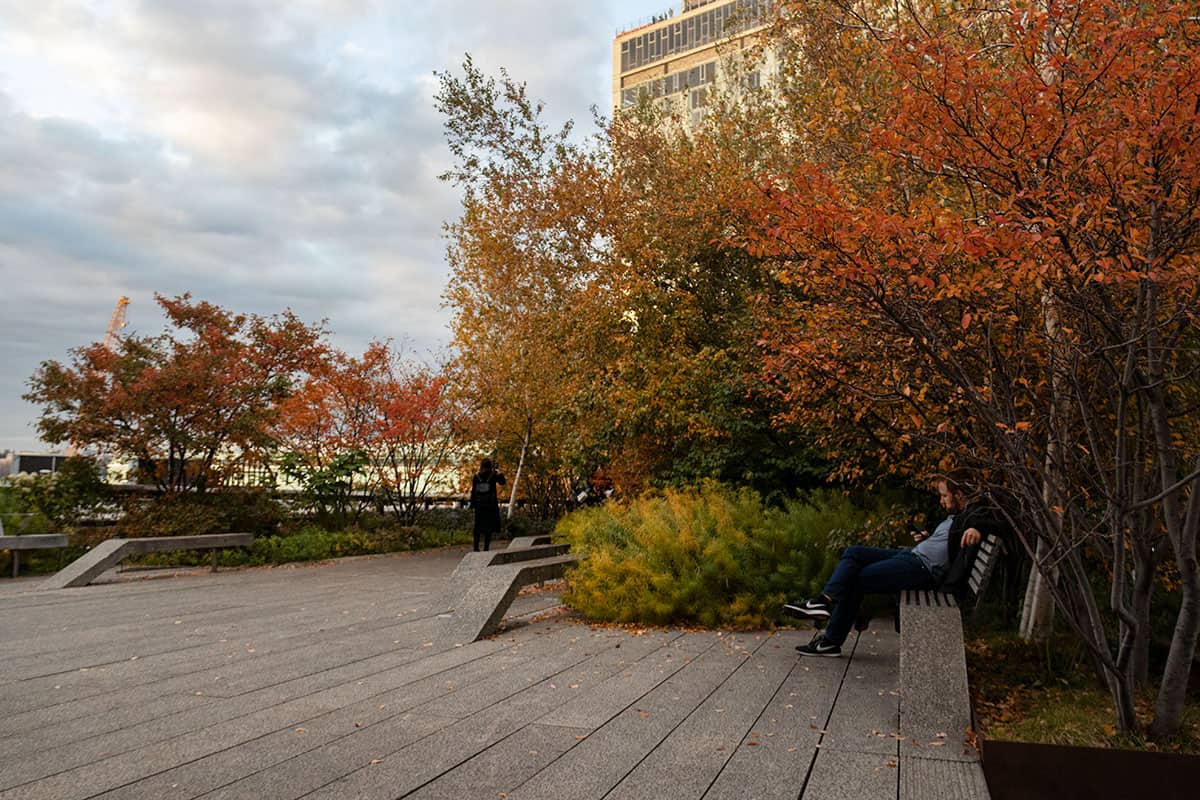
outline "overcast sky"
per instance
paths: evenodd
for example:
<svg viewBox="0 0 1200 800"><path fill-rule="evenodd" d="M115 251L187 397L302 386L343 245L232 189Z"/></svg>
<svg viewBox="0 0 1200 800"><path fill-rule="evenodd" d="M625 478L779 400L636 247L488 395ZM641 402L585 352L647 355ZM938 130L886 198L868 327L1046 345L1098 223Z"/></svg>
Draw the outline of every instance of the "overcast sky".
<svg viewBox="0 0 1200 800"><path fill-rule="evenodd" d="M458 196L435 178L449 164L439 117L432 107L436 71L457 69L467 51L488 74L504 67L545 102L553 120L573 119L589 131L592 105L607 113L611 91L611 42L616 31L670 7L670 0L436 0L430 3L395 0L0 0L0 407L0 448L43 449L32 428L39 409L20 400L29 377L43 359L67 360L69 348L101 340L119 296L130 297L127 332L158 334L164 321L152 295L189 293L234 311L272 314L289 307L310 323L326 318L339 347L359 354L370 339L394 338L425 352L447 343L447 313L439 306L447 275L441 225L458 214Z"/></svg>

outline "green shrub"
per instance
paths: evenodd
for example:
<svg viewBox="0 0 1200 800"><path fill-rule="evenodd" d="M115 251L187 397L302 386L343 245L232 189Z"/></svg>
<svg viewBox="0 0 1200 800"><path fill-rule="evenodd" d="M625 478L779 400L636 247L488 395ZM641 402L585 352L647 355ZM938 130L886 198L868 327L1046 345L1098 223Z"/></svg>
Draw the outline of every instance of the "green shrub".
<svg viewBox="0 0 1200 800"><path fill-rule="evenodd" d="M556 524L556 520L550 519L543 519L532 515L524 509L516 509L512 516L504 519L504 525L503 538L510 539L522 536L536 536L553 534Z"/></svg>
<svg viewBox="0 0 1200 800"><path fill-rule="evenodd" d="M555 533L585 558L570 573L566 602L591 618L604 621L756 628L769 626L777 619L779 607L787 598L815 593L836 562L837 552L828 545L831 531L862 528L869 516L840 494L818 490L801 501L788 501L781 507L767 507L757 493L708 482L696 490L670 490L575 512L561 519Z"/></svg>
<svg viewBox="0 0 1200 800"><path fill-rule="evenodd" d="M66 459L57 473L21 474L3 480L3 494L0 500L0 514L10 515L5 520L6 527L25 533L61 532L78 524L82 520L112 507L113 501L110 488L101 479L94 459L80 457ZM19 526L11 524L17 519L21 520Z"/></svg>
<svg viewBox="0 0 1200 800"><path fill-rule="evenodd" d="M150 501L138 500L131 503L119 524L118 536L135 537L165 536L239 532L246 532L261 535L275 533L284 518L282 505L266 491L254 489L224 491L202 495L159 496Z"/></svg>

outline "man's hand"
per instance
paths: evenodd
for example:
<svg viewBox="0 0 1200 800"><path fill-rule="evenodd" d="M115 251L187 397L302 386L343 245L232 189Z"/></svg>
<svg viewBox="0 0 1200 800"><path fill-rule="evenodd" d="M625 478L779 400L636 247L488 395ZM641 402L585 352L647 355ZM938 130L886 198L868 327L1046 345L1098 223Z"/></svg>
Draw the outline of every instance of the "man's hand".
<svg viewBox="0 0 1200 800"><path fill-rule="evenodd" d="M961 545L965 547L977 544L982 540L982 534L978 529L972 528L968 528L963 534L961 541Z"/></svg>
<svg viewBox="0 0 1200 800"><path fill-rule="evenodd" d="M919 543L930 536L927 531L918 531L914 530L910 532L915 543Z"/></svg>

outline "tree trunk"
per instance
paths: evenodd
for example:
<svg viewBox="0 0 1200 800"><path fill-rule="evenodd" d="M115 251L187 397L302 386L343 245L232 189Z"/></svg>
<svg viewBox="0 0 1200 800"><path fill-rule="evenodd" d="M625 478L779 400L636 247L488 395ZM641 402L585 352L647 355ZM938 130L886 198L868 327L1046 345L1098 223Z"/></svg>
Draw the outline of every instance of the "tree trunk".
<svg viewBox="0 0 1200 800"><path fill-rule="evenodd" d="M1182 600L1180 612L1176 622L1162 680L1160 684L1151 731L1155 735L1167 735L1177 730L1181 722L1192 663L1200 636L1200 575L1197 571L1194 551L1187 575L1181 574Z"/></svg>
<svg viewBox="0 0 1200 800"><path fill-rule="evenodd" d="M526 417L526 424L517 471L515 475L510 493L510 498L506 514L506 518L511 519L516 499L517 491L531 438L533 421L531 417Z"/></svg>
<svg viewBox="0 0 1200 800"><path fill-rule="evenodd" d="M1196 551L1197 529L1200 525L1200 479L1192 481L1187 513L1173 542L1180 575L1182 600L1159 690L1151 732L1155 735L1165 735L1175 732L1181 724L1191 669L1200 636L1200 572L1198 568Z"/></svg>
<svg viewBox="0 0 1200 800"><path fill-rule="evenodd" d="M1037 547L1037 557L1027 583L1019 631L1022 639L1029 641L1044 641L1049 638L1053 630L1054 601L1046 584L1048 580L1038 565L1046 559L1050 548L1044 540L1039 540Z"/></svg>
<svg viewBox="0 0 1200 800"><path fill-rule="evenodd" d="M1151 552L1141 552L1142 548L1135 541L1135 570L1131 602L1132 611L1136 619L1136 623L1130 669L1137 687L1144 687L1148 685L1149 677L1149 652L1151 625L1150 616L1154 585L1155 560Z"/></svg>
<svg viewBox="0 0 1200 800"><path fill-rule="evenodd" d="M1147 390L1146 401L1152 426L1160 484L1163 492L1161 501L1162 517L1180 574L1182 600L1159 690L1151 730L1156 735L1170 734L1177 730L1182 720L1191 665L1200 633L1200 572L1197 568L1197 535L1200 528L1200 476L1180 485L1178 451L1172 434L1170 409L1165 389L1166 375L1164 348L1160 329L1154 324L1157 320L1158 285L1147 280L1147 318L1150 323L1146 337ZM1180 506L1186 490L1186 507Z"/></svg>
<svg viewBox="0 0 1200 800"><path fill-rule="evenodd" d="M1064 408L1066 394L1061 370L1065 368L1066 356L1060 328L1058 301L1052 290L1046 290L1042 298L1045 332L1050 346L1049 361L1051 394L1050 419L1044 464L1042 495L1043 502L1048 509L1063 508L1063 501L1059 489L1063 484L1062 428L1067 417ZM1052 635L1054 607L1052 595L1047 584L1057 581L1057 570L1048 565L1053 548L1050 543L1039 537L1034 563L1027 586L1020 629L1020 636L1027 641L1045 641ZM1063 511L1058 511L1053 529L1056 540L1061 540Z"/></svg>
<svg viewBox="0 0 1200 800"><path fill-rule="evenodd" d="M1132 672L1126 669L1122 672L1111 672L1107 674L1110 692L1116 704L1119 729L1123 732L1138 732L1139 725L1136 714L1135 698L1136 694Z"/></svg>

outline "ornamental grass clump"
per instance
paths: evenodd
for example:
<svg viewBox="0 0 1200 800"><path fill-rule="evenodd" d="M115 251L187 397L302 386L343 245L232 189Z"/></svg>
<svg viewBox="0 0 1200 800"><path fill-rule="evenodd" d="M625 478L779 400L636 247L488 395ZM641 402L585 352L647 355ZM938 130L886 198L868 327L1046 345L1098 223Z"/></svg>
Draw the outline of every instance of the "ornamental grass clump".
<svg viewBox="0 0 1200 800"><path fill-rule="evenodd" d="M655 624L689 624L707 627L759 628L772 626L785 599L815 592L832 568L837 555L828 544L830 531L863 526L868 515L840 494L821 491L778 508L765 506L758 493L708 482L697 489L671 490L574 512L561 520L556 530L582 557L578 566L569 572L566 602L590 618L609 622Z"/></svg>

